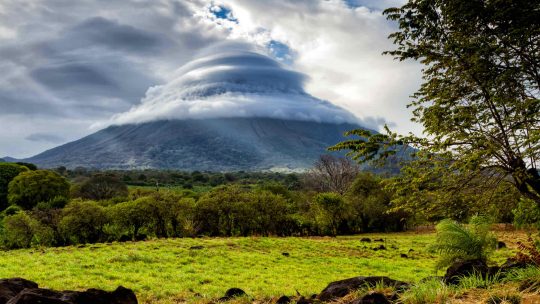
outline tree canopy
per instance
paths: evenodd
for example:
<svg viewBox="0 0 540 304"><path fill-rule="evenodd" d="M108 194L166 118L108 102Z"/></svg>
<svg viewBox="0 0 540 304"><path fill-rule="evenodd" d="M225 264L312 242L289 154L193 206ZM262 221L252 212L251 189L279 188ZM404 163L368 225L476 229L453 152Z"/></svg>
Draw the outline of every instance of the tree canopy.
<svg viewBox="0 0 540 304"><path fill-rule="evenodd" d="M70 186L67 180L63 177L54 172L46 170L36 170L34 171L26 171L18 175L9 183L8 190L8 200L10 204L19 206L25 209L31 209L39 203L44 202L48 202L58 197L68 198L69 194Z"/></svg>
<svg viewBox="0 0 540 304"><path fill-rule="evenodd" d="M414 160L406 166L397 182L409 192L430 192L443 189L439 194L457 192L473 187L494 189L508 182L524 196L540 204L540 179L538 172L540 147L540 2L525 0L411 0L403 6L386 10L387 18L398 23L400 30L390 35L397 48L386 53L401 61L409 59L416 60L424 65L423 74L424 81L409 105L413 111L413 121L423 124L424 132L422 136L396 134L388 129L382 134L375 134L362 130L352 130L348 135L361 137L339 143L330 150L350 150L349 155L361 162L379 161L393 156L399 148L411 146L417 149Z"/></svg>
<svg viewBox="0 0 540 304"><path fill-rule="evenodd" d="M0 212L8 207L8 201L7 197L8 193L8 186L11 181L20 173L28 170L28 168L17 164L9 163L0 163Z"/></svg>

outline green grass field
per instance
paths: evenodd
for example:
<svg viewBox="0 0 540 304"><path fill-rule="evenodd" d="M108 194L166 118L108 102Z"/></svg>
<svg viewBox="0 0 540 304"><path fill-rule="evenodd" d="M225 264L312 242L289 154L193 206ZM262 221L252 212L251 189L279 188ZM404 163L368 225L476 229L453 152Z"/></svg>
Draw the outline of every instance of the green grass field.
<svg viewBox="0 0 540 304"><path fill-rule="evenodd" d="M294 295L297 291L306 296L320 292L329 282L360 275L385 275L396 279L413 282L435 273L434 268L436 256L426 248L434 239L434 234L401 233L397 234L376 234L348 237L328 238L212 238L155 240L140 242L101 244L73 247L19 250L0 252L0 278L21 277L37 282L41 287L57 289L77 289L98 288L110 290L119 285L134 289L141 303L207 302L211 299L222 296L228 288L237 287L244 289L250 296L260 299L284 295ZM385 239L384 243L375 242L367 243L360 242L360 237L381 238ZM510 250L506 249L496 252L496 259L501 260L510 254ZM387 250L371 250L383 243ZM203 246L203 249L193 250L191 246ZM283 256L284 252L290 253L289 257ZM400 257L407 253L408 258Z"/></svg>

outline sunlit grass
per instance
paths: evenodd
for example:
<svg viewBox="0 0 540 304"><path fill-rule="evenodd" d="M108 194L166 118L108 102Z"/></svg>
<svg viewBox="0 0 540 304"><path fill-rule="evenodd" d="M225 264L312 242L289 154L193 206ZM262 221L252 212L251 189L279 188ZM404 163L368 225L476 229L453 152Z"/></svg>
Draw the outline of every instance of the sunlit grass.
<svg viewBox="0 0 540 304"><path fill-rule="evenodd" d="M133 289L142 303L206 302L222 296L228 288L237 287L244 289L251 297L258 299L268 299L279 296L300 294L308 296L318 293L330 282L356 276L382 275L409 282L415 282L425 277L435 275L434 268L436 256L427 249L434 239L434 234L392 233L332 238L328 237L306 238L269 238L257 237L235 238L166 239L141 242L114 243L56 248L31 249L0 252L0 278L23 277L37 282L41 287L57 289L77 289L98 288L110 290L120 285ZM369 237L373 240L383 238L385 242L360 243L361 237ZM497 253L496 257L501 260L511 252L504 250ZM372 250L382 244L386 246L387 250ZM193 246L203 246L203 249L189 249ZM290 256L283 256L284 251ZM407 259L400 255L407 254Z"/></svg>

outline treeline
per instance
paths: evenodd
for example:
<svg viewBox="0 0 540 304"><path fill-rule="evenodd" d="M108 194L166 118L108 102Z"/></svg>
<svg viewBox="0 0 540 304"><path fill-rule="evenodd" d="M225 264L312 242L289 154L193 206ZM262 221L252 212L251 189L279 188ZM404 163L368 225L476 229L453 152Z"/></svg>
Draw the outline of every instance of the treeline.
<svg viewBox="0 0 540 304"><path fill-rule="evenodd" d="M174 170L159 170L155 169L133 170L111 170L103 171L79 167L70 170L64 167L58 167L53 170L72 181L77 182L88 178L96 174L101 173L116 177L129 186L168 187L182 187L186 189L192 189L195 187L214 187L232 183L237 184L248 185L267 182L279 182L291 189L299 189L301 185L300 179L302 174L273 172L248 172L244 171L230 172L207 172L195 171L189 172Z"/></svg>
<svg viewBox="0 0 540 304"><path fill-rule="evenodd" d="M59 246L86 243L139 240L150 238L212 236L283 236L340 235L379 231L402 231L417 223L434 222L444 218L465 220L476 214L489 215L496 221L515 221L516 216L523 222L538 222L540 211L519 203L517 196L503 188L487 200L480 199L478 192L467 197L457 196L441 203L436 198L420 200L417 207L407 209L397 208L394 202L410 194L396 191L388 186L390 179L362 171L353 163L347 159L324 156L305 174L285 174L261 173L262 179L253 178L255 173L233 173L236 178L202 192L187 188L139 187L127 187L124 176L142 172L94 172L70 176L68 171L39 170L30 164L0 163L0 245L5 248L22 248L34 246ZM191 177L204 173L192 173Z"/></svg>

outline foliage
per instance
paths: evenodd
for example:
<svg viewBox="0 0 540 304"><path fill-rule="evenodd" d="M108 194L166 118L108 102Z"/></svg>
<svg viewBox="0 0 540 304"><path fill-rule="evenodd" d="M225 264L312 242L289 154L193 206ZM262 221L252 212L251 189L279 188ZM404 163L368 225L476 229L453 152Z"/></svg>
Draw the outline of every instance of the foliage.
<svg viewBox="0 0 540 304"><path fill-rule="evenodd" d="M26 167L11 163L0 163L0 212L8 207L8 186L11 181L20 173L29 170Z"/></svg>
<svg viewBox="0 0 540 304"><path fill-rule="evenodd" d="M32 246L50 246L54 244L54 232L49 227L42 225L23 211L7 216L3 220L3 224L4 230L2 240L3 245L8 248L26 248Z"/></svg>
<svg viewBox="0 0 540 304"><path fill-rule="evenodd" d="M32 208L41 202L48 202L55 199L57 197L69 197L69 192L70 186L67 180L63 177L54 172L46 170L37 170L33 171L26 171L21 173L10 182L8 188L8 199L10 204L18 205L24 209L30 209Z"/></svg>
<svg viewBox="0 0 540 304"><path fill-rule="evenodd" d="M384 187L382 179L370 173L363 172L358 175L346 193L345 198L350 207L351 216L358 218L363 231L370 231L375 230L379 231L392 230L404 230L408 216L406 213L398 211L396 212L392 211L391 200L392 196Z"/></svg>
<svg viewBox="0 0 540 304"><path fill-rule="evenodd" d="M331 235L337 235L338 231L340 225L348 214L347 206L344 199L340 194L331 192L324 193L319 193L315 198L315 202L320 208L322 212L322 222L326 224L330 231Z"/></svg>
<svg viewBox="0 0 540 304"><path fill-rule="evenodd" d="M478 260L486 261L496 246L496 238L490 230L490 221L482 217L473 217L470 222L469 227L448 219L442 221L436 226L437 234L436 242L431 248L440 254L439 261L437 265L438 268L448 266L457 261Z"/></svg>
<svg viewBox="0 0 540 304"><path fill-rule="evenodd" d="M517 207L513 210L514 218L514 225L518 228L530 228L534 227L539 228L540 226L540 207L532 200L525 198L521 198L519 202Z"/></svg>
<svg viewBox="0 0 540 304"><path fill-rule="evenodd" d="M83 182L78 189L78 193L81 198L92 200L104 200L113 198L118 197L127 197L128 193L128 189L126 185L119 179L115 175L100 174L96 174L91 177Z"/></svg>
<svg viewBox="0 0 540 304"><path fill-rule="evenodd" d="M108 221L107 213L106 213L105 208L92 201L73 201L62 210L62 218L59 223L59 230L65 239L73 244L84 243L93 243L104 240L105 236L103 230Z"/></svg>
<svg viewBox="0 0 540 304"><path fill-rule="evenodd" d="M517 262L524 263L531 265L535 265L540 268L540 251L538 250L537 245L530 235L529 235L528 239L526 243L519 241L517 243L518 247L518 251L515 258Z"/></svg>
<svg viewBox="0 0 540 304"><path fill-rule="evenodd" d="M396 181L402 190L411 194L413 198L394 201L398 205L421 197L425 200L436 202L447 193L491 191L502 183L510 182L520 194L540 204L540 179L537 168L540 157L540 80L539 76L540 58L537 54L540 50L540 10L538 1L516 0L486 1L454 0L411 0L401 7L386 10L385 14L399 25L399 31L390 35L398 49L386 53L400 60L414 59L425 65L423 71L424 81L410 106L413 110L413 121L423 124L424 136L404 136L391 132L387 127L384 134L360 130L351 131L347 134L357 137L333 146L330 150L350 150L349 155L361 162L381 161L393 157L399 150L417 152L403 173L404 177ZM457 200L458 207L469 203ZM412 151L410 145L418 150Z"/></svg>

